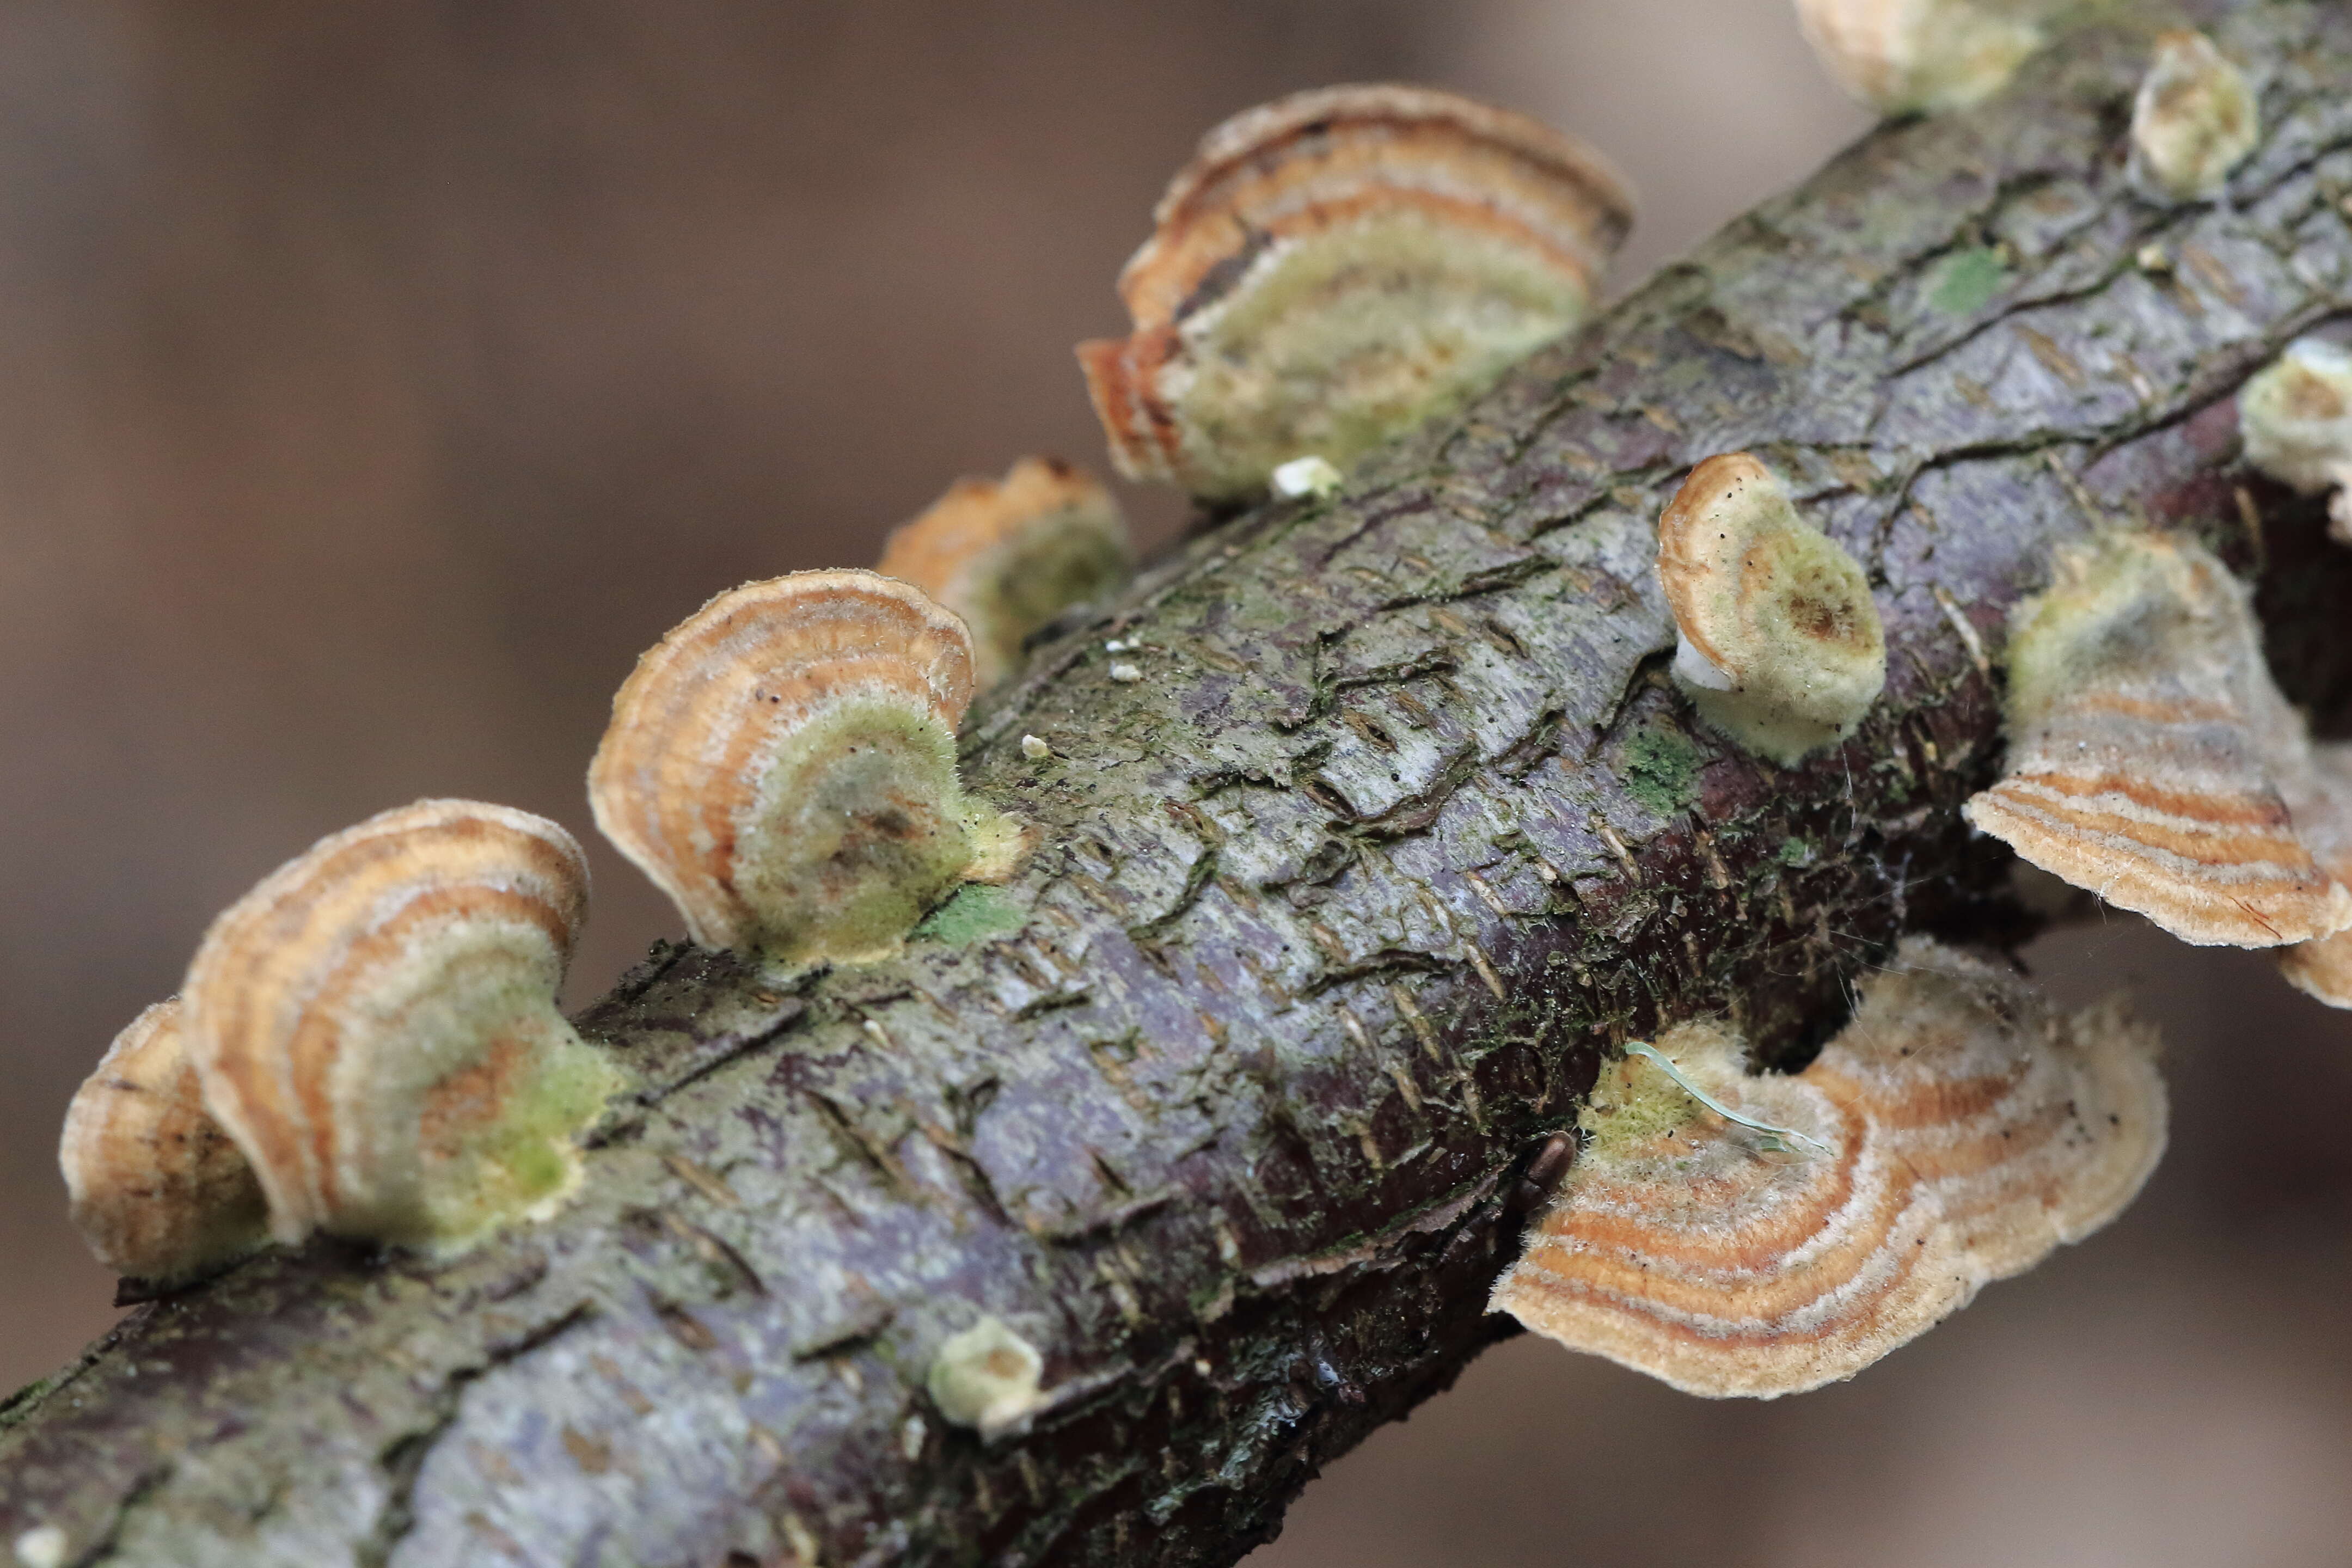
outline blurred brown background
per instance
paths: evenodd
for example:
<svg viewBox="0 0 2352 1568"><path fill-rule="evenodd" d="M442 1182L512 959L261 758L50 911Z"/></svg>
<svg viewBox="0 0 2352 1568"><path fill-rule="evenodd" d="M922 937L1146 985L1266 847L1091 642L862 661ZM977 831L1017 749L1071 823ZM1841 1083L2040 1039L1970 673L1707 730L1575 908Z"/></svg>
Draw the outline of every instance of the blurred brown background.
<svg viewBox="0 0 2352 1568"><path fill-rule="evenodd" d="M110 1321L110 1283L67 1227L52 1149L64 1102L118 1026L172 988L208 916L317 836L425 793L504 800L588 828L580 777L634 654L713 590L755 575L871 561L881 534L955 478L1037 449L1101 461L1069 344L1123 325L1110 282L1190 142L1222 115L1288 89L1352 79L1424 79L1526 108L1594 140L1643 187L1645 216L1619 275L1626 283L1815 164L1865 124L1816 72L1783 0L1025 0L1018 5L790 0L355 0L337 5L15 2L0 11L0 1388L47 1372ZM2352 1557L2352 1370L2341 1303L2352 1276L2352 1026L2277 986L2259 962L2168 947L2123 921L2044 943L2045 973L2074 996L2145 980L2174 1041L2180 1109L2174 1157L2132 1216L1850 1385L1777 1405L1712 1406L1525 1340L1488 1355L1451 1394L1334 1469L1257 1568L1522 1563L2321 1563ZM674 920L637 876L593 842L599 902L573 993L592 996ZM1133 496L1155 538L1180 518L1168 497Z"/></svg>

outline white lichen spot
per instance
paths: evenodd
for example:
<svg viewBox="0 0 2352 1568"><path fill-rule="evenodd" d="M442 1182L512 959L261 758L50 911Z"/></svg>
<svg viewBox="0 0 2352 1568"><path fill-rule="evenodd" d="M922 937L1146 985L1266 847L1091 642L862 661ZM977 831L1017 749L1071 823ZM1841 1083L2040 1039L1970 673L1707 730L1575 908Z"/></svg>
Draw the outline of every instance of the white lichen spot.
<svg viewBox="0 0 2352 1568"><path fill-rule="evenodd" d="M919 1459L928 1439L928 1425L920 1415L913 1415L907 1420L901 1430L901 1448L906 1458L910 1462Z"/></svg>
<svg viewBox="0 0 2352 1568"><path fill-rule="evenodd" d="M1143 679L1143 672L1139 667L1130 662L1114 662L1109 668L1108 673L1111 679L1120 683L1134 683Z"/></svg>
<svg viewBox="0 0 2352 1568"><path fill-rule="evenodd" d="M1343 484L1343 476L1334 465L1320 456L1307 455L1278 465L1272 470L1270 487L1276 498L1286 500L1310 496L1321 497L1336 492Z"/></svg>
<svg viewBox="0 0 2352 1568"><path fill-rule="evenodd" d="M944 1418L955 1425L978 1430L983 1436L992 1436L1028 1415L1043 1402L1040 1386L1044 1363L1037 1350L998 1318L991 1316L943 1342L926 1376L928 1393Z"/></svg>
<svg viewBox="0 0 2352 1568"><path fill-rule="evenodd" d="M1019 742L1021 751L1025 757L1033 761L1044 761L1054 755L1050 744L1040 737L1034 734L1024 734Z"/></svg>
<svg viewBox="0 0 2352 1568"><path fill-rule="evenodd" d="M14 1543L15 1557L22 1568L63 1568L68 1560L68 1539L64 1531L57 1525L47 1524L28 1529L18 1535Z"/></svg>
<svg viewBox="0 0 2352 1568"><path fill-rule="evenodd" d="M2139 268L2147 273L2159 275L2168 273L2172 268L2172 259L2161 245L2151 242L2141 247L2136 254L2136 262Z"/></svg>

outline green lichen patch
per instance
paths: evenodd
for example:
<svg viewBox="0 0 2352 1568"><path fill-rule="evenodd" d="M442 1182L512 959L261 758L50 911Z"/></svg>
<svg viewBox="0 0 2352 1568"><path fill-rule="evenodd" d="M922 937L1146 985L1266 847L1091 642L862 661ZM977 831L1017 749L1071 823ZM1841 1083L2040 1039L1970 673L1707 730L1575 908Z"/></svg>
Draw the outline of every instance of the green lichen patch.
<svg viewBox="0 0 2352 1568"><path fill-rule="evenodd" d="M2000 253L1991 247L1978 246L1958 250L1945 259L1928 288L1927 301L1934 310L1955 315L1969 316L1982 309L2002 289L2008 274Z"/></svg>
<svg viewBox="0 0 2352 1568"><path fill-rule="evenodd" d="M999 887L975 883L964 885L936 909L915 929L914 939L953 946L964 946L1016 931L1027 922L1027 912Z"/></svg>

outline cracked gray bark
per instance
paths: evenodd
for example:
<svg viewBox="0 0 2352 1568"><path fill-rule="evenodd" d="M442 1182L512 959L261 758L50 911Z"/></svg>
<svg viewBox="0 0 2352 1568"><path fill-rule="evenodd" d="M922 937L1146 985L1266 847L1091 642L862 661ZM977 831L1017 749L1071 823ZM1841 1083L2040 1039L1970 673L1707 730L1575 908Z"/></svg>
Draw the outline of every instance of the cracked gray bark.
<svg viewBox="0 0 2352 1568"><path fill-rule="evenodd" d="M1996 657L2007 607L2039 584L2052 544L2110 522L2192 529L2254 572L2283 680L2326 720L2352 707L2351 554L2322 545L2317 510L2235 469L2231 389L2291 336L2352 309L2352 18L2338 5L2263 3L2201 13L2262 85L2266 139L2220 206L2152 209L2125 189L2122 128L2155 15L2081 35L1978 112L1885 128L1517 374L1462 419L1384 455L1338 500L1259 510L1192 542L1114 612L1068 632L967 727L970 780L1040 827L1043 846L1008 889L960 898L898 961L782 984L715 954L666 946L583 1018L645 1087L597 1132L585 1192L564 1214L445 1264L320 1242L140 1308L79 1363L0 1409L0 1543L53 1529L65 1562L172 1564L1229 1563L1267 1533L1314 1468L1441 1387L1508 1325L1483 1315L1487 1286L1516 1247L1519 1175L1614 1047L1680 1017L1727 1012L1780 1062L1837 1026L1851 976L1912 929L1997 944L2020 933L1997 847L1968 839L1955 808L1998 764ZM1672 638L1649 568L1652 519L1693 460L1743 447L1759 452L1871 570L1890 640L1887 693L1853 742L1797 770L1773 769L1696 730L1661 672ZM1045 1352L1046 1405L991 1442L946 1425L920 1390L933 1348L985 1312ZM1113 683L1102 639L1135 641L1146 681Z"/></svg>

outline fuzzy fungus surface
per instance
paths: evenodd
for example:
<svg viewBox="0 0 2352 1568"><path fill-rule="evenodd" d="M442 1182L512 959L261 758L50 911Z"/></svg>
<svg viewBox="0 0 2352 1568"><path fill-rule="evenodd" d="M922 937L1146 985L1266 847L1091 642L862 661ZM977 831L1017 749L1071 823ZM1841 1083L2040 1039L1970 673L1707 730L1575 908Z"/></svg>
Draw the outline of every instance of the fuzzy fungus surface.
<svg viewBox="0 0 2352 1568"><path fill-rule="evenodd" d="M189 968L184 1026L207 1105L248 1158L268 1197L271 1229L280 1242L298 1242L313 1231L429 1248L459 1247L509 1219L546 1215L576 1186L582 1166L572 1139L596 1117L621 1077L557 1012L554 998L587 909L587 872L578 844L559 825L520 811L467 801L429 800L386 812L325 839L271 875L214 921Z"/></svg>
<svg viewBox="0 0 2352 1568"><path fill-rule="evenodd" d="M118 1035L68 1107L58 1154L75 1226L101 1262L126 1278L163 1286L207 1273L268 1244L268 1204L251 1165L205 1105L196 1068L185 1047L180 1000L176 997L149 1006Z"/></svg>
<svg viewBox="0 0 2352 1568"><path fill-rule="evenodd" d="M1135 563L1124 520L1111 495L1094 476L1058 459L1024 457L999 480L961 479L924 512L889 535L877 571L913 584L965 622L972 636L975 685L993 686L1018 666L1025 639L1075 605L1106 601L1131 578Z"/></svg>
<svg viewBox="0 0 2352 1568"><path fill-rule="evenodd" d="M1044 1400L1039 1388L1044 1363L1036 1348L999 1318L990 1316L942 1342L926 1374L927 1392L944 1417L954 1425L977 1430L984 1436L993 1436L1034 1412Z"/></svg>
<svg viewBox="0 0 2352 1568"><path fill-rule="evenodd" d="M2282 790L2295 771L2301 728L2267 672L2247 589L2193 540L2119 530L2062 552L2052 587L2018 606L2010 642L2007 699L2010 751L2003 779L1968 803L1968 819L2033 864L2195 944L2269 947L2312 941L2352 926L2352 891L2319 864Z"/></svg>
<svg viewBox="0 0 2352 1568"><path fill-rule="evenodd" d="M1865 979L1855 1017L1800 1075L1750 1075L1737 1035L1715 1024L1685 1024L1658 1042L1669 1067L1632 1056L1602 1075L1579 1122L1584 1147L1493 1294L1492 1307L1570 1348L1601 1354L1696 1394L1772 1397L1849 1377L1966 1305L1984 1283L2020 1272L2111 1220L2140 1189L2164 1148L2167 1112L2153 1031L2108 1005L2059 1019L2015 976L1920 938L1910 940L1891 968Z"/></svg>
<svg viewBox="0 0 2352 1568"><path fill-rule="evenodd" d="M1802 31L1826 70L1849 94L1885 114L1936 113L1967 108L2001 89L2021 63L2048 41L2035 13L2043 7L2011 0L1795 0Z"/></svg>
<svg viewBox="0 0 2352 1568"><path fill-rule="evenodd" d="M2259 103L2242 71L2202 33L2179 28L2158 36L2153 61L2135 100L2131 128L2130 174L2137 188L2151 200L2174 202L2208 201L2223 194L2230 173L2248 157L2259 142Z"/></svg>
<svg viewBox="0 0 2352 1568"><path fill-rule="evenodd" d="M1155 233L1125 266L1118 286L1134 324L1129 337L1085 342L1076 349L1117 465L1129 478L1171 479L1203 498L1229 500L1262 495L1276 468L1307 453L1343 471L1374 446L1459 405L1518 360L1585 320L1633 213L1624 181L1589 147L1534 120L1429 88L1374 84L1304 91L1236 116L1209 132L1155 208Z"/></svg>
<svg viewBox="0 0 2352 1568"><path fill-rule="evenodd" d="M2293 813L2321 868L2343 885L2352 886L2352 744L2338 742L2311 747L2305 765L2291 774L2286 795ZM2352 1009L2352 928L2328 936L2289 945L2279 951L2280 970L2286 979L2307 994L2332 1007Z"/></svg>
<svg viewBox="0 0 2352 1568"><path fill-rule="evenodd" d="M1765 757L1790 765L1852 733L1877 700L1885 679L1885 634L1865 574L1849 552L1800 516L1780 479L1748 453L1714 456L1696 467L1659 519L1657 572L1678 630L1673 677L1708 725Z"/></svg>
<svg viewBox="0 0 2352 1568"><path fill-rule="evenodd" d="M2239 426L2246 461L2262 473L2308 495L2330 491L2329 532L2340 543L2352 544L2352 351L2326 338L2305 337L2290 343L2277 360L2250 379L2238 395Z"/></svg>
<svg viewBox="0 0 2352 1568"><path fill-rule="evenodd" d="M963 621L910 585L869 572L811 572L746 585L717 596L644 656L614 700L613 719L589 771L589 794L600 828L676 902L696 941L792 965L869 959L896 951L928 910L962 881L1001 879L1023 842L1018 826L962 789L954 733L975 689L971 637Z"/></svg>

